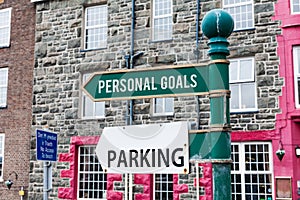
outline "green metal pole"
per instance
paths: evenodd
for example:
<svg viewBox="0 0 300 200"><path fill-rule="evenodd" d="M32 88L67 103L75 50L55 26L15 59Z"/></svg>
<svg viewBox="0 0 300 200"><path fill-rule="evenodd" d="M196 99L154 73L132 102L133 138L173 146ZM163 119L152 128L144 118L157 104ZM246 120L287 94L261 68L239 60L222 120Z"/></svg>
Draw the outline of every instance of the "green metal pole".
<svg viewBox="0 0 300 200"><path fill-rule="evenodd" d="M229 63L226 58L229 54L228 43L226 38L232 33L234 25L232 17L226 12L217 8L207 13L202 22L202 29L205 36L209 38L209 42L208 44L210 48L208 54L211 59L209 66L209 77L210 111L210 131L207 136L210 143L210 155L209 157L212 163L213 171L213 200L231 200L231 152L230 129L229 95L230 97L229 86L229 73L228 69Z"/></svg>

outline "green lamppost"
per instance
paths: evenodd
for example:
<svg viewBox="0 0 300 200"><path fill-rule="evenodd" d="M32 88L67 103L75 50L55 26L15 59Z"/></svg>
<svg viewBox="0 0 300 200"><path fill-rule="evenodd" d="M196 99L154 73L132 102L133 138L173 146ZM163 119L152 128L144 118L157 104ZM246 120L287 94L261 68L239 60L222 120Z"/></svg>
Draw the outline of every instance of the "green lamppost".
<svg viewBox="0 0 300 200"><path fill-rule="evenodd" d="M234 24L232 17L225 11L220 9L216 9L209 12L205 15L202 24L202 29L204 34L209 40L208 45L210 48L207 54L210 56L209 73L209 78L210 110L210 132L207 133L204 143L209 144L210 153L206 157L212 164L213 170L213 200L231 200L231 153L230 128L230 123L229 100L230 95L229 86L229 69L228 71L229 62L225 57L229 55L228 42L226 38L229 37L233 30Z"/></svg>

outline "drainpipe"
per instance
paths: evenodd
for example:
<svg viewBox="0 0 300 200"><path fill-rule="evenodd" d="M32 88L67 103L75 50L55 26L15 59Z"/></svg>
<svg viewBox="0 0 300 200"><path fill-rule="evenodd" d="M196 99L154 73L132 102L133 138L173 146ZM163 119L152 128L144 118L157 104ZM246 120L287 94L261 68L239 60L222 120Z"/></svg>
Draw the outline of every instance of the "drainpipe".
<svg viewBox="0 0 300 200"><path fill-rule="evenodd" d="M199 58L199 26L200 10L200 0L197 0L197 7L196 24L196 49L194 53L196 54L197 62L198 64ZM197 121L196 127L197 131L200 127L200 107L199 96L195 96L196 102Z"/></svg>
<svg viewBox="0 0 300 200"><path fill-rule="evenodd" d="M133 67L133 61L134 57L133 59L134 53L134 37L135 21L135 0L132 0L132 13L131 17L132 15L131 26L131 42L130 57L130 69L134 68Z"/></svg>
<svg viewBox="0 0 300 200"><path fill-rule="evenodd" d="M196 54L197 62L198 64L199 58L199 23L200 13L201 15L200 10L200 0L197 0L197 8L196 23L196 48L194 52Z"/></svg>
<svg viewBox="0 0 300 200"><path fill-rule="evenodd" d="M130 57L129 69L133 69L134 55L134 38L135 20L135 0L132 0L132 9L131 14L132 12L131 29L131 43L130 54L129 59ZM133 121L133 100L129 100L129 121L126 122L130 124L128 125L132 125ZM132 199L133 190L132 183L133 182L132 177L133 176L130 172L129 177L129 186L128 184L129 192L129 200L133 200ZM128 106L127 109L128 111ZM126 186L127 188L127 185ZM127 197L127 194L126 195Z"/></svg>
<svg viewBox="0 0 300 200"><path fill-rule="evenodd" d="M127 100L126 103L126 125L131 125L132 123L132 113L131 115L132 111L131 112L132 108L132 100ZM128 55L126 55L124 56L126 63L126 68L129 69L130 69L130 59L131 61L130 57L132 56Z"/></svg>
<svg viewBox="0 0 300 200"><path fill-rule="evenodd" d="M132 0L132 13L131 30L131 41L130 58L130 69L133 69L134 65L133 67L134 57L134 37L135 21L135 0ZM132 125L133 119L133 100L130 100L129 107L129 125Z"/></svg>
<svg viewBox="0 0 300 200"><path fill-rule="evenodd" d="M134 54L134 43L135 37L134 39L135 21L135 0L132 0L132 9L131 30L131 43L130 54L125 56L126 64L127 69L133 69L134 67L134 60L138 57L144 54L142 53L144 52L139 52L136 54ZM130 101L127 101L127 109L128 107L128 103L129 105L129 111L127 110L126 115L126 120L127 125L132 125L133 123L133 100L128 100Z"/></svg>
<svg viewBox="0 0 300 200"><path fill-rule="evenodd" d="M135 37L134 39L135 21L135 0L132 0L132 10L131 33L131 42L130 55L127 55L125 56L127 68L129 69L133 69L134 67L134 60L138 57L144 54L142 53L144 52L139 52L135 54L134 53L134 43ZM126 111L127 125L132 125L133 123L133 100L128 100L130 101L127 101ZM133 196L133 179L132 174L129 174L128 186L129 188L129 195L128 199L131 200L132 200ZM129 103L129 110L128 108L128 102Z"/></svg>

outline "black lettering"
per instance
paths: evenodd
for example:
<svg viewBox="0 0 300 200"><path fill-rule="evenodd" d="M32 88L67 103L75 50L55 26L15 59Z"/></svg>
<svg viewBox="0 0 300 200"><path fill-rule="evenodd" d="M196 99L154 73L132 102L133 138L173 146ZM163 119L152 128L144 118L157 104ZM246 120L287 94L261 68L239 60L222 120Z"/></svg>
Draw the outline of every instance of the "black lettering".
<svg viewBox="0 0 300 200"><path fill-rule="evenodd" d="M163 153L162 149L158 149L158 154L157 152L158 156L158 167L161 167L162 165L161 159L162 161L163 159L164 165L164 166L169 167L169 148L167 148L166 151L166 155L164 155L164 151Z"/></svg>
<svg viewBox="0 0 300 200"><path fill-rule="evenodd" d="M175 159L176 158L175 156L176 152L181 151L182 153L183 149L184 148L176 148L172 153L172 164L173 162L174 166L179 167L183 167L184 165L184 158L183 156L179 156L178 158L180 161L180 163L177 163Z"/></svg>
<svg viewBox="0 0 300 200"><path fill-rule="evenodd" d="M129 163L130 167L134 166L133 165L133 160L135 163L135 167L139 167L139 165L137 159L138 155L138 151L136 150L129 150L129 156L130 156L129 160L130 158ZM136 153L135 154L135 155L132 154Z"/></svg>
<svg viewBox="0 0 300 200"><path fill-rule="evenodd" d="M147 165L147 167L150 167L150 164L148 160L147 161L147 156L150 150L151 149L147 149L144 155L143 153L143 149L141 149L141 156L140 154L141 158L140 160L141 162L141 167L143 167L144 163L144 161Z"/></svg>
<svg viewBox="0 0 300 200"><path fill-rule="evenodd" d="M120 167L121 163L124 163L124 167L128 167L125 154L124 150L121 150L120 153L118 161L117 167Z"/></svg>
<svg viewBox="0 0 300 200"><path fill-rule="evenodd" d="M156 165L155 160L155 149L152 149L152 167L155 167L155 163Z"/></svg>
<svg viewBox="0 0 300 200"><path fill-rule="evenodd" d="M116 159L116 152L112 150L109 150L108 153L108 167L112 166L111 165L111 163L110 162Z"/></svg>

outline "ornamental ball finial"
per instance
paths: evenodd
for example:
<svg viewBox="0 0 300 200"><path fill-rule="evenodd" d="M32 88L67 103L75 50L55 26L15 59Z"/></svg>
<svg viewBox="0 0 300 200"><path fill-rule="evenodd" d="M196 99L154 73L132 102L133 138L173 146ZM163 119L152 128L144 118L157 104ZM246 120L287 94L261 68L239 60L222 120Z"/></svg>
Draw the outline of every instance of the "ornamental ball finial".
<svg viewBox="0 0 300 200"><path fill-rule="evenodd" d="M209 38L209 39L215 37L222 37L226 38L229 37L232 32L234 28L234 21L230 14L227 12L221 9L216 9L209 11L204 17L202 23L202 30L205 36Z"/></svg>

